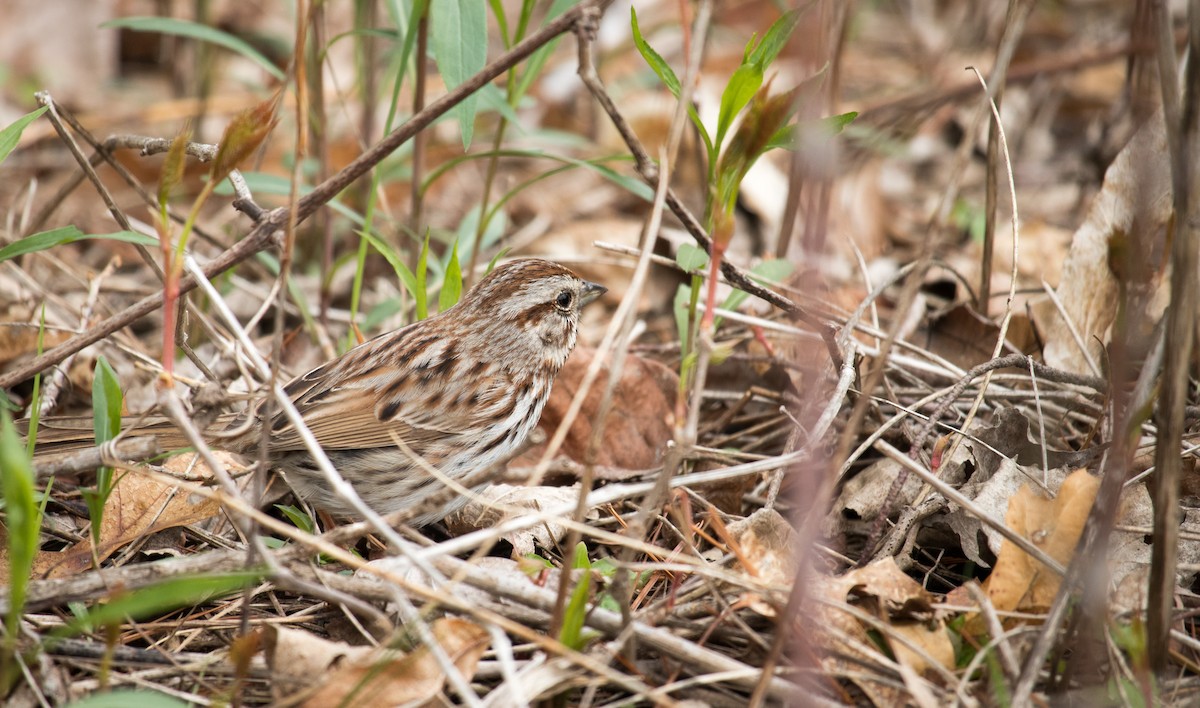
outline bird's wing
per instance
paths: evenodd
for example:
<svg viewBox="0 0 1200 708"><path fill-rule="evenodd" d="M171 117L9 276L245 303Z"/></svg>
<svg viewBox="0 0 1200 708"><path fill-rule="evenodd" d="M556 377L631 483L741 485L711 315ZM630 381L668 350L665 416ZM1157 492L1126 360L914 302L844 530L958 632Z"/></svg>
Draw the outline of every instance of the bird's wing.
<svg viewBox="0 0 1200 708"><path fill-rule="evenodd" d="M422 366L414 367L411 358L369 368L338 362L314 370L290 383L286 390L318 442L326 449L353 449L395 446L397 437L419 454L435 459L442 455L432 453L432 446L453 445L456 437L476 434L482 425L494 422L511 385L510 376L494 362L486 364L480 369L459 377L440 367L440 360L436 356L422 361ZM272 420L271 451L282 452L305 449L298 432L285 416L277 412Z"/></svg>

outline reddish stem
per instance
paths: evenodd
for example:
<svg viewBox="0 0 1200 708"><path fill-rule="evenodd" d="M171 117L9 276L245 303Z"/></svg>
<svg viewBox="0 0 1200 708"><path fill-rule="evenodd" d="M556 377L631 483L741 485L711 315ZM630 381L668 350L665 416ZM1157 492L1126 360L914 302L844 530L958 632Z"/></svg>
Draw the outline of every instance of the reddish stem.
<svg viewBox="0 0 1200 708"><path fill-rule="evenodd" d="M710 269L704 314L700 324L702 332L712 332L716 303L716 294L720 271L720 266L727 244L722 240L714 239L710 263Z"/></svg>

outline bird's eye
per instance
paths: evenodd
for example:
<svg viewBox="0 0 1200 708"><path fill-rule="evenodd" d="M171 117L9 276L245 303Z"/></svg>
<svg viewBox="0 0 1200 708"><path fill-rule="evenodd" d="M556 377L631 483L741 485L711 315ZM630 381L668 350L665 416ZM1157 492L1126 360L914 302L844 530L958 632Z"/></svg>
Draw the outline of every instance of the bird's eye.
<svg viewBox="0 0 1200 708"><path fill-rule="evenodd" d="M572 292L564 290L557 295L555 299L555 303L558 308L564 310L570 309L573 299Z"/></svg>

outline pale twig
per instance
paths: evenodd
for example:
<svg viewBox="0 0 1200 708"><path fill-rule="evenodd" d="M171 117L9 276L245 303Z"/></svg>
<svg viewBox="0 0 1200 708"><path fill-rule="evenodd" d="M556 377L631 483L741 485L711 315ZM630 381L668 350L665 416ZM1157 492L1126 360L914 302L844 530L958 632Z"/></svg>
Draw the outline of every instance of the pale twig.
<svg viewBox="0 0 1200 708"><path fill-rule="evenodd" d="M1010 196L1012 239L1012 261L1010 277L1009 291L991 359L998 359L1006 343L1008 329L1012 318L1012 308L1018 276L1019 250L1019 221L1016 191L1008 145L1000 114L994 100L989 99L987 104L991 111L994 121L994 127L999 139L1000 150L1004 160ZM992 371L987 371L975 400L962 425L964 429L969 427L983 401L992 376ZM989 86L979 72L971 67L986 93ZM958 443L957 438L946 453L947 457L952 457ZM1010 45L1003 45L1011 52L1015 45L1015 38ZM1021 3L1028 10L1033 4L1025 0ZM1002 66L1007 67L1007 61L1011 58L1010 54L1004 57ZM993 76L1000 69L996 66L993 70ZM1023 26L1023 20L1017 26ZM1014 34L1020 34L1019 28Z"/></svg>
<svg viewBox="0 0 1200 708"><path fill-rule="evenodd" d="M116 204L115 200L89 161L83 154L74 138L63 125L59 117L57 104L46 90L35 93L36 100L47 109L47 115L59 137L85 174L103 201L113 219L125 230L133 230L125 214ZM155 259L143 245L135 244L139 254L160 280L163 276L162 271Z"/></svg>
<svg viewBox="0 0 1200 708"><path fill-rule="evenodd" d="M828 402L807 437L810 443L823 439L825 434L829 430L845 402L856 374L854 348L852 341L845 344L846 352L838 380ZM782 484L785 467L773 473L765 504L765 508L773 508ZM781 407L781 411L786 412L786 407Z"/></svg>
<svg viewBox="0 0 1200 708"><path fill-rule="evenodd" d="M1044 279L1042 285L1044 291L1054 305L1059 315L1062 319L1073 339L1083 356L1092 374L1097 377L1101 375L1101 371L1084 341L1076 325L1067 312L1063 303L1054 290Z"/></svg>
<svg viewBox="0 0 1200 708"><path fill-rule="evenodd" d="M90 447L54 456L38 457L35 462L35 478L41 482L53 477L58 478L69 477L94 470L103 465L115 466L115 461L142 461L156 456L161 453L157 438L151 436L127 438L110 447Z"/></svg>

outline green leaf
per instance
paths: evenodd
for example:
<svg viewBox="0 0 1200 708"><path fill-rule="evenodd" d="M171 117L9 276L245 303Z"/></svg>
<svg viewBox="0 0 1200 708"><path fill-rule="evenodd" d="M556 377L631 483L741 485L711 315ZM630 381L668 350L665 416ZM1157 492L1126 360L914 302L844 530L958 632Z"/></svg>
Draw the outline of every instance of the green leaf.
<svg viewBox="0 0 1200 708"><path fill-rule="evenodd" d="M146 32L155 32L184 37L207 42L224 47L254 62L278 80L284 80L285 73L259 51L243 40L233 35L218 29L186 20L164 17L135 16L117 19L101 24L101 29L122 28Z"/></svg>
<svg viewBox="0 0 1200 708"><path fill-rule="evenodd" d="M455 232L455 242L462 245L460 260L469 260L475 247L475 235L479 227L481 205L475 204L463 216ZM502 211L494 208L488 212L490 217L485 225L482 237L479 244L481 252L485 252L500 240L508 228L507 215ZM502 198L500 204L508 200Z"/></svg>
<svg viewBox="0 0 1200 708"><path fill-rule="evenodd" d="M446 269L441 290L439 296L439 312L444 312L457 303L461 297L463 286L463 278L458 256L457 241L452 247L450 259Z"/></svg>
<svg viewBox="0 0 1200 708"><path fill-rule="evenodd" d="M100 356L97 361L93 379L93 424L96 444L100 445L114 439L120 432L123 395L115 373L104 357ZM90 522L93 541L98 546L105 505L113 487L113 471L111 467L103 466L97 469L95 489L80 490L90 513Z"/></svg>
<svg viewBox="0 0 1200 708"><path fill-rule="evenodd" d="M490 260L485 271L485 275L490 274L494 269L499 261L509 253L511 249L510 247L504 247Z"/></svg>
<svg viewBox="0 0 1200 708"><path fill-rule="evenodd" d="M859 114L857 111L850 111L845 113L827 117L820 121L830 130L831 134L839 134L857 118Z"/></svg>
<svg viewBox="0 0 1200 708"><path fill-rule="evenodd" d="M591 566L588 559L586 545L582 541L576 545L572 569L580 570L579 579L573 591L563 616L563 621L558 640L572 649L581 650L584 645L582 630L586 619L587 609L587 601L590 595L591 579Z"/></svg>
<svg viewBox="0 0 1200 708"><path fill-rule="evenodd" d="M378 303L368 311L360 326L363 331L372 331L376 329L386 320L401 313L404 308L400 297L395 296L386 299Z"/></svg>
<svg viewBox="0 0 1200 708"><path fill-rule="evenodd" d="M97 693L68 704L66 708L187 708L190 704L163 693L139 689L118 689L105 692Z"/></svg>
<svg viewBox="0 0 1200 708"><path fill-rule="evenodd" d="M755 64L747 64L739 67L731 77L722 94L720 105L715 144L718 148L722 145L724 137L738 114L757 93L763 82L763 70Z"/></svg>
<svg viewBox="0 0 1200 708"><path fill-rule="evenodd" d="M764 147L764 152L774 149L794 150L796 148L797 128L797 124L789 124L782 127L774 134L773 134Z"/></svg>
<svg viewBox="0 0 1200 708"><path fill-rule="evenodd" d="M677 97L681 94L681 83L674 71L664 59L647 42L641 32L639 25L635 8L631 6L631 26L635 45L642 57L671 93Z"/></svg>
<svg viewBox="0 0 1200 708"><path fill-rule="evenodd" d="M488 0L500 32L501 39L506 49L511 47L512 42L507 18L503 4L500 0Z"/></svg>
<svg viewBox="0 0 1200 708"><path fill-rule="evenodd" d="M84 234L76 226L65 226L53 230L36 233L0 248L0 263L19 256L86 239L107 239L139 244L152 247L158 245L158 241L153 237L130 231L123 231L106 234Z"/></svg>
<svg viewBox="0 0 1200 708"><path fill-rule="evenodd" d="M709 263L709 256L703 249L692 244L685 243L680 245L676 255L676 261L680 268L686 272L691 273L703 269Z"/></svg>
<svg viewBox="0 0 1200 708"><path fill-rule="evenodd" d="M123 397L119 381L114 370L104 357L100 355L96 364L93 381L93 406L95 439L97 444L108 442L117 436L120 431Z"/></svg>
<svg viewBox="0 0 1200 708"><path fill-rule="evenodd" d="M689 342L689 310L692 297L692 290L689 285L681 284L677 289L673 303L673 311L677 328L677 333L682 352L686 353Z"/></svg>
<svg viewBox="0 0 1200 708"><path fill-rule="evenodd" d="M312 518L302 510L292 505L286 505L276 504L275 508L281 512L291 523L299 529L311 534L315 532L316 527Z"/></svg>
<svg viewBox="0 0 1200 708"><path fill-rule="evenodd" d="M561 40L561 35L534 52L524 63L526 67L509 99L515 104L529 89L535 80L541 73L542 68ZM545 15L544 22L550 22L575 4L576 0L554 0Z"/></svg>
<svg viewBox="0 0 1200 708"><path fill-rule="evenodd" d="M483 112L494 111L498 113L513 126L519 130L523 130L519 116L500 88L488 83L480 89L476 94L479 100L479 104Z"/></svg>
<svg viewBox="0 0 1200 708"><path fill-rule="evenodd" d="M428 317L427 284L428 261L429 255L430 231L427 229L418 260L416 275L416 283L414 292L416 319L423 320Z"/></svg>
<svg viewBox="0 0 1200 708"><path fill-rule="evenodd" d="M631 7L631 24L635 45L639 52L650 67L672 94L678 99L681 91L681 83L677 76L666 61L647 43L640 30L638 23L635 8ZM714 146L713 142L694 107L690 105L686 108L691 120L705 144L710 163L715 162Z"/></svg>
<svg viewBox="0 0 1200 708"><path fill-rule="evenodd" d="M796 149L797 136L802 127L811 127L813 123L807 122L803 124L791 124L783 126L772 136L764 148L764 152L777 148L792 150ZM816 125L820 133L831 137L840 133L856 119L858 112L853 111L816 120Z"/></svg>
<svg viewBox="0 0 1200 708"><path fill-rule="evenodd" d="M102 605L91 608L82 616L69 621L52 634L56 637L69 636L101 627L125 622L128 617L137 620L158 616L181 607L191 607L214 598L226 596L260 581L264 575L262 571L243 571L234 573L181 576L118 597Z"/></svg>
<svg viewBox="0 0 1200 708"><path fill-rule="evenodd" d="M800 11L795 9L786 13L774 22L763 37L762 41L749 53L747 62L758 66L762 72L770 66L786 44L792 33L798 24L800 17Z"/></svg>
<svg viewBox="0 0 1200 708"><path fill-rule="evenodd" d="M41 516L34 494L35 475L30 458L7 411L0 413L0 489L3 493L8 550L9 611L5 618L8 641L11 647L19 636L18 627L27 596L27 587L34 559L38 550Z"/></svg>
<svg viewBox="0 0 1200 708"><path fill-rule="evenodd" d="M454 89L483 68L486 63L486 51L488 43L486 20L486 7L483 0L439 0L430 4L430 42L438 67L447 90ZM464 150L468 150L472 139L477 98L469 96L456 106L455 110L459 120Z"/></svg>
<svg viewBox="0 0 1200 708"><path fill-rule="evenodd" d="M49 107L42 107L19 118L0 131L0 162L4 161L17 145L24 130L30 123L47 111Z"/></svg>
<svg viewBox="0 0 1200 708"><path fill-rule="evenodd" d="M398 278L409 293L415 297L418 289L417 278L392 247L369 230L361 230L356 233L363 238L385 258L393 268Z"/></svg>

